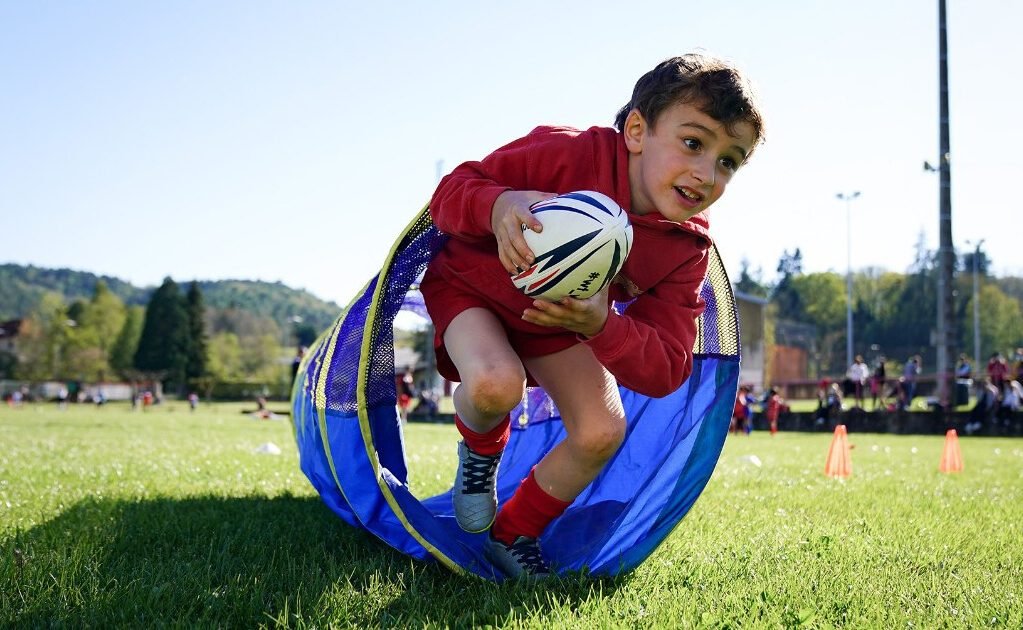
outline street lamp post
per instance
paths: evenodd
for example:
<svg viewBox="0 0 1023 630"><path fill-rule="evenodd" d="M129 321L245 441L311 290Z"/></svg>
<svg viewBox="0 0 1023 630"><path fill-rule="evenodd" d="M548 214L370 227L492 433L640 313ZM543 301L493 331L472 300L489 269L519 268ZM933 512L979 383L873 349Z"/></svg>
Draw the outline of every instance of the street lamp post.
<svg viewBox="0 0 1023 630"><path fill-rule="evenodd" d="M847 263L846 286L846 317L847 333L846 356L846 367L852 365L853 359L853 349L854 345L853 330L852 301L853 303L852 286L851 259L851 205L852 201L859 197L861 193L857 190L850 193L837 193L836 198L845 202L847 223Z"/></svg>
<svg viewBox="0 0 1023 630"><path fill-rule="evenodd" d="M972 262L973 302L973 331L974 353L974 369L979 371L981 363L980 333L979 292L979 284L978 261L981 246L985 239L981 239L975 243L967 242L968 245L973 244L975 247Z"/></svg>

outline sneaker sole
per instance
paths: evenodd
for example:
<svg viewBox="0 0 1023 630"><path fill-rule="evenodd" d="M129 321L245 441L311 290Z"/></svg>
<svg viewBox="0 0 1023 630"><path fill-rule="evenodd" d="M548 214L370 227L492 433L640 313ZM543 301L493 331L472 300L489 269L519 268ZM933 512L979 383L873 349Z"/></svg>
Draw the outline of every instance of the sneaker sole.
<svg viewBox="0 0 1023 630"><path fill-rule="evenodd" d="M459 522L458 524L461 529L466 532L476 534L486 532L491 528L496 520L496 516L491 519L489 523L481 529L471 529L465 526ZM456 522L458 522L457 519L456 517Z"/></svg>

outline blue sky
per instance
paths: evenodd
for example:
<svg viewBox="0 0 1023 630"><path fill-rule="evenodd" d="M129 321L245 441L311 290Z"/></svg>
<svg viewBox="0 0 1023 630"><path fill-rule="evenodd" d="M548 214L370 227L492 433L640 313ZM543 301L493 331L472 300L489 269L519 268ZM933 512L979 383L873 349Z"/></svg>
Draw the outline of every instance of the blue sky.
<svg viewBox="0 0 1023 630"><path fill-rule="evenodd" d="M846 209L835 193L862 191L852 206L851 265L903 271L911 264L918 240L937 248L937 177L921 168L937 157L937 2L924 0L839 2L737 0L729 3L646 2L181 2L0 2L0 261L81 269L153 285L169 274L177 280L239 278L285 282L344 305L377 269L398 233L431 195L439 171L476 158L546 122L581 127L609 124L639 75L667 56L701 48L735 60L759 87L767 119L769 139L712 211L712 228L733 276L744 258L771 280L781 252L801 247L805 271L846 270ZM1014 183L1023 169L1018 67L1023 59L1023 3L1013 0L949 0L953 230L958 248L982 238L997 273L1022 275L1020 204Z"/></svg>

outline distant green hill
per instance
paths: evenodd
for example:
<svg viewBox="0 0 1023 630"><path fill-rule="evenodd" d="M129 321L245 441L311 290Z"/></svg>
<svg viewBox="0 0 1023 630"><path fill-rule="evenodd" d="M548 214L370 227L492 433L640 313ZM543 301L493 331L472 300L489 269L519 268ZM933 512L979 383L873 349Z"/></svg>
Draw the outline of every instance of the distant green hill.
<svg viewBox="0 0 1023 630"><path fill-rule="evenodd" d="M46 292L54 292L62 295L68 304L77 299L87 300L92 296L96 282L100 279L127 304L146 304L155 287L137 287L121 279L68 269L53 269L4 263L0 268L0 321L23 317L32 311ZM319 331L330 325L342 309L337 304L319 299L306 291L291 288L279 282L272 283L260 281L236 280L198 281L206 306L216 309L236 308L282 324L297 315L307 324ZM183 291L187 290L190 280L175 278Z"/></svg>
<svg viewBox="0 0 1023 630"><path fill-rule="evenodd" d="M260 281L238 280L222 280L220 281L198 281L206 306L219 309L236 308L269 318L278 323L285 322L295 316L301 317L304 324L309 324L318 332L330 326L342 310L336 303L322 300L305 290L293 289L279 282L272 283ZM187 290L189 282L185 281L180 283L183 291Z"/></svg>
<svg viewBox="0 0 1023 630"><path fill-rule="evenodd" d="M118 295L126 304L145 304L152 289L140 289L120 279L67 269L52 269L3 263L0 267L0 320L16 319L26 315L35 309L45 292L54 292L64 296L66 302L70 303L76 299L87 299L91 297L97 280L103 279L114 294Z"/></svg>

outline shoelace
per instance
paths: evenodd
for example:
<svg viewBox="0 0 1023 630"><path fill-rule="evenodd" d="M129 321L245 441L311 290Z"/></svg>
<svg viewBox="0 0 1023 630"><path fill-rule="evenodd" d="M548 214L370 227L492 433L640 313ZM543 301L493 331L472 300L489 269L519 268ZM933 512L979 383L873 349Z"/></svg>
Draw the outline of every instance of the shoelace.
<svg viewBox="0 0 1023 630"><path fill-rule="evenodd" d="M480 455L468 450L468 455L463 465L463 485L465 494L486 493L490 491L489 485L493 480L494 472L498 463L498 457Z"/></svg>
<svg viewBox="0 0 1023 630"><path fill-rule="evenodd" d="M520 539L509 547L510 552L529 574L545 573L549 573L549 568L543 559L539 547L534 539Z"/></svg>

